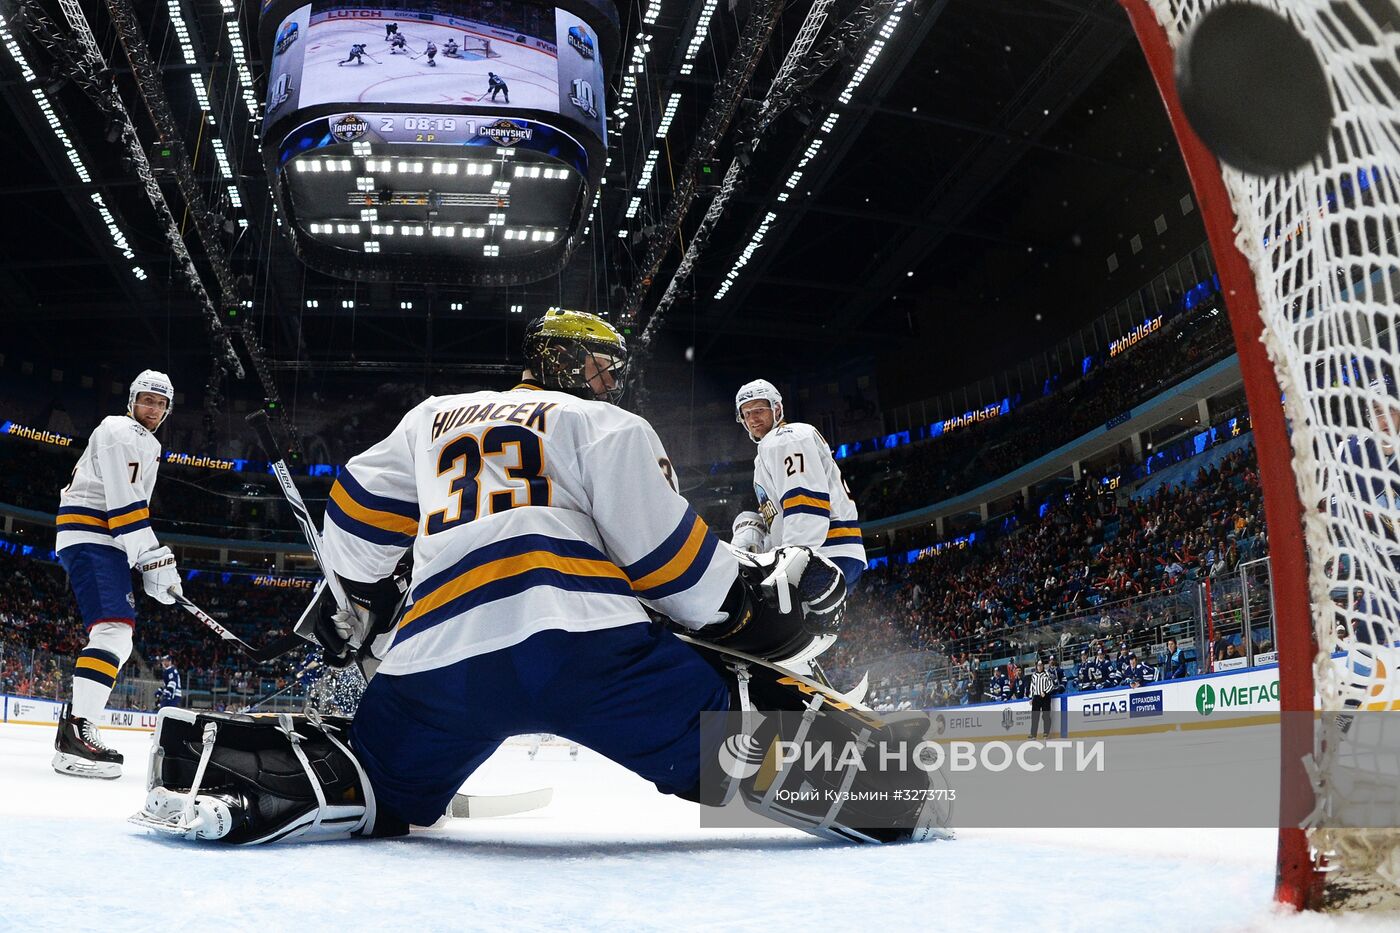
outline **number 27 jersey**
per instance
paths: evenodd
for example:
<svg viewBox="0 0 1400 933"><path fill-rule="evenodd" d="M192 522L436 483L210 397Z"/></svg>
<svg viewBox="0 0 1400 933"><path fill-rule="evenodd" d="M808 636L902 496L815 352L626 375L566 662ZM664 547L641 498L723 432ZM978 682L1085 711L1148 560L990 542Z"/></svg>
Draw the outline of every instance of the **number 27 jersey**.
<svg viewBox="0 0 1400 933"><path fill-rule="evenodd" d="M720 620L719 607L738 573L735 560L675 489L669 460L653 429L642 419L617 407L525 384L512 390L432 397L410 411L387 438L349 461L332 490L323 528L327 564L344 577L368 583L389 575L406 549L414 549L410 600L380 672L395 675L427 670L511 646L542 630L590 631L646 621L643 602L691 629Z"/></svg>

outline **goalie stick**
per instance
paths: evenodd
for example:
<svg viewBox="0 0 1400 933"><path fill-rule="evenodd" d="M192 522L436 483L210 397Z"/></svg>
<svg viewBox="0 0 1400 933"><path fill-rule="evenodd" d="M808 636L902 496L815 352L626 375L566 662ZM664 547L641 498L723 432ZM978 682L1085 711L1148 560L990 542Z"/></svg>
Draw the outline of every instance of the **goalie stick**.
<svg viewBox="0 0 1400 933"><path fill-rule="evenodd" d="M329 568L322 552L320 535L293 480L284 455L273 434L269 418L265 411L258 410L249 415L246 420L254 430L271 463L274 474L305 538L338 608L348 609L349 601L339 579Z"/></svg>
<svg viewBox="0 0 1400 933"><path fill-rule="evenodd" d="M198 780L190 792L165 791L149 798L146 807L127 818L127 822L159 833L191 839L201 827L195 798L198 794ZM553 790L550 786L517 793L494 795L475 795L460 793L454 795L443 818L437 825L441 826L453 819L482 819L514 815L544 808L551 802Z"/></svg>
<svg viewBox="0 0 1400 933"><path fill-rule="evenodd" d="M206 612L182 595L175 595L175 601L222 639L228 642L258 664L273 660L306 643L301 637L295 634L289 634L280 637L261 648L255 648L244 641L223 626Z"/></svg>

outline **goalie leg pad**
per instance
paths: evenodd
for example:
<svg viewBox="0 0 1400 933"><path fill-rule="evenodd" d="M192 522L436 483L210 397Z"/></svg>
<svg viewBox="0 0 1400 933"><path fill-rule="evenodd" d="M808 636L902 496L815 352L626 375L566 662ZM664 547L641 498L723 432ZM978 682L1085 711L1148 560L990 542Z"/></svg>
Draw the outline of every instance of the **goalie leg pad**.
<svg viewBox="0 0 1400 933"><path fill-rule="evenodd" d="M315 839L345 838L352 834L383 835L384 826L376 833L376 811L372 786L343 738L347 720L335 716L314 721L306 716L202 713L172 707L160 711L154 736L148 774L149 797L145 808L132 819L140 825L193 838L248 845L297 838Z"/></svg>
<svg viewBox="0 0 1400 933"><path fill-rule="evenodd" d="M914 766L900 766L883 757L886 749L913 750L926 736L929 721L923 715L877 716L818 684L762 662L708 646L691 643L730 679L733 704L724 733L737 747L751 750L752 759L763 758L754 774L731 774L727 783L707 780L703 804L722 805L737 795L750 810L776 822L829 839L868 843L881 843L952 838L951 809L943 774ZM715 736L707 731L709 761L723 761ZM831 757L813 762L805 753L807 749L833 749ZM785 762L785 750L802 749L804 754Z"/></svg>

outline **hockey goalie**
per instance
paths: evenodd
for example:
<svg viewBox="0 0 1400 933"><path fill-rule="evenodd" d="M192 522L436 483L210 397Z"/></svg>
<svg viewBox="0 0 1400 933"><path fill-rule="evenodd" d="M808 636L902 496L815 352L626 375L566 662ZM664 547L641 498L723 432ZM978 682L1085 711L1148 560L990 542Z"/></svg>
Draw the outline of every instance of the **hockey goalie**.
<svg viewBox="0 0 1400 933"><path fill-rule="evenodd" d="M919 741L924 720L885 721L788 670L830 643L844 612L846 581L832 561L801 546L752 555L723 546L677 491L671 464L651 425L619 407L628 354L622 335L598 316L555 308L527 326L523 380L513 389L429 398L409 412L386 438L350 460L330 494L321 544L327 568L347 597L341 606L324 592L304 619L332 664L360 663L372 675L353 719L162 712L153 744L147 803L137 822L190 838L247 844L302 838L397 836L440 819L467 777L510 735L547 732L590 747L671 794L712 806L736 799L771 819L830 839L889 842L947 837L949 815L930 789L937 773L849 767L784 774L784 784L841 791L825 800L889 798L879 813L864 804L773 805L773 769L738 770L723 781L702 779L702 765L723 751L700 722L707 713L733 718L743 747L763 751L791 738L777 722L796 721L805 736ZM411 552L411 576L401 584L393 572ZM764 709L797 715L765 718Z"/></svg>

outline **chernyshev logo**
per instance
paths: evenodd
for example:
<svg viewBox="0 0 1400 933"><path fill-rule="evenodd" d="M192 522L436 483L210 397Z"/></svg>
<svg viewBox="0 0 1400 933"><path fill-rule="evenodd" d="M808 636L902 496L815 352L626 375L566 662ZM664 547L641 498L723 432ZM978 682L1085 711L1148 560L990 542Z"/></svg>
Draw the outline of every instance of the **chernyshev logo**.
<svg viewBox="0 0 1400 933"><path fill-rule="evenodd" d="M759 769L764 757L764 751L762 746L751 734L739 733L727 737L718 749L717 756L722 770L729 776L739 780L745 780L755 775Z"/></svg>

